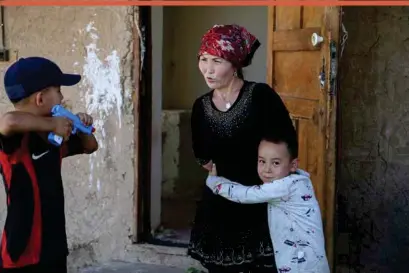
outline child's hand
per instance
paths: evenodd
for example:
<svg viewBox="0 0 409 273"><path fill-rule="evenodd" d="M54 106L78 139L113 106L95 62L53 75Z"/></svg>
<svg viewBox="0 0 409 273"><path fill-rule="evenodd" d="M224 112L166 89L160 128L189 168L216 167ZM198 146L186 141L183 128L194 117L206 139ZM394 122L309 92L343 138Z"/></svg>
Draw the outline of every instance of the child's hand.
<svg viewBox="0 0 409 273"><path fill-rule="evenodd" d="M91 126L93 123L93 118L89 115L85 113L77 113L77 115L80 119L82 123L86 126Z"/></svg>
<svg viewBox="0 0 409 273"><path fill-rule="evenodd" d="M60 136L66 141L68 140L70 135L71 135L72 129L72 122L70 119L63 117L52 117L53 127L54 127L53 131L56 135Z"/></svg>
<svg viewBox="0 0 409 273"><path fill-rule="evenodd" d="M217 173L216 164L212 164L211 171L210 169L209 175L216 176L217 176Z"/></svg>

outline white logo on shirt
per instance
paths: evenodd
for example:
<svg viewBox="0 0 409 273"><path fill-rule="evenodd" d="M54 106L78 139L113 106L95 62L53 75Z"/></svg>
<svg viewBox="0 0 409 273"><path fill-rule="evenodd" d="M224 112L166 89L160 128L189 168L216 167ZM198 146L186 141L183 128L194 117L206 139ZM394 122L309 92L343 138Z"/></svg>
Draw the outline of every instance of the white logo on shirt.
<svg viewBox="0 0 409 273"><path fill-rule="evenodd" d="M49 150L47 150L47 151L41 154L37 155L36 156L33 152L32 156L32 159L35 160L39 159L40 158L49 152Z"/></svg>

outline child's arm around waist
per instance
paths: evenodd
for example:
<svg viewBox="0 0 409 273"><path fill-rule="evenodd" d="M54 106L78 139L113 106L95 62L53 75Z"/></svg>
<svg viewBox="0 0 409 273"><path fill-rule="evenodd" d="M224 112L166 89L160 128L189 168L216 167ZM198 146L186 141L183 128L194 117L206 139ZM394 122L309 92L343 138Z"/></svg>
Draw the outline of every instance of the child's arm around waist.
<svg viewBox="0 0 409 273"><path fill-rule="evenodd" d="M239 203L245 203L249 204L256 203L263 203L271 201L290 195L292 191L291 188L292 183L292 179L288 177L258 186L244 186L238 183L234 182L222 177L217 176L209 175L206 181L206 185L215 193L231 201Z"/></svg>

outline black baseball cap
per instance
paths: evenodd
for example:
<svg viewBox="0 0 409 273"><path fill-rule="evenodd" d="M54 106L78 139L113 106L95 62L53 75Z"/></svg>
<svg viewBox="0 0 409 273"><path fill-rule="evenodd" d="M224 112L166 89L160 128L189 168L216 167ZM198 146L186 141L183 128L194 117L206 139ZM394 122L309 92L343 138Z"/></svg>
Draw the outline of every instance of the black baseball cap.
<svg viewBox="0 0 409 273"><path fill-rule="evenodd" d="M4 77L4 83L6 92L11 102L15 103L31 95L48 87L55 86L72 86L80 82L81 76L77 74L65 74L55 63L48 59L41 57L30 57L26 58L21 58L10 66L7 70Z"/></svg>

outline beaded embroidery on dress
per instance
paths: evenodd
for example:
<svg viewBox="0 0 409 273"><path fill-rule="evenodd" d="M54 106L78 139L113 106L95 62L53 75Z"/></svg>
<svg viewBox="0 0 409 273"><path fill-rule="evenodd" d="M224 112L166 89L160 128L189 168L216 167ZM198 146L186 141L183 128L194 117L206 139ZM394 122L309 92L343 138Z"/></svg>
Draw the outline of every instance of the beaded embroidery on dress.
<svg viewBox="0 0 409 273"><path fill-rule="evenodd" d="M229 109L225 112L214 109L212 105L212 100L211 96L205 96L203 100L205 116L210 123L210 126L213 132L220 137L230 137L235 134L235 129L241 128L240 126L246 119L250 114L249 107L251 107L252 101L252 94L255 84L256 83L246 84L237 99Z"/></svg>

